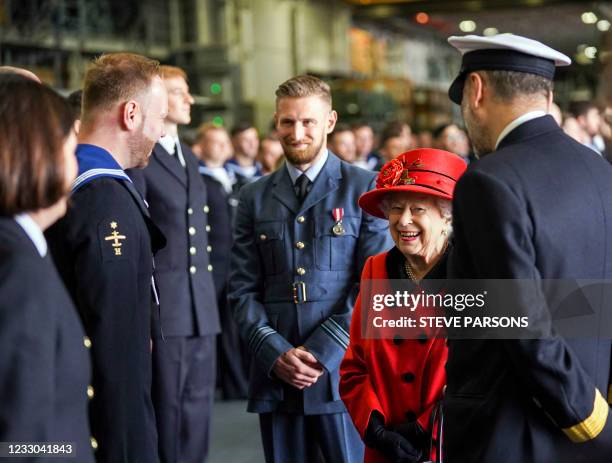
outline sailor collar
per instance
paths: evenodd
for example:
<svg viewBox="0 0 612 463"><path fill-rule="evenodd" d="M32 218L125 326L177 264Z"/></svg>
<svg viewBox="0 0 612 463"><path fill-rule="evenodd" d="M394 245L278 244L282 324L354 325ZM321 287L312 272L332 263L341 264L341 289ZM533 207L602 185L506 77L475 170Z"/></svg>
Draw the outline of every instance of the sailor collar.
<svg viewBox="0 0 612 463"><path fill-rule="evenodd" d="M72 193L76 192L77 190L93 180L102 177L111 177L131 182L131 180L118 163L108 151L98 146L89 144L78 144L76 151L76 155L78 163L78 175L72 187Z"/></svg>

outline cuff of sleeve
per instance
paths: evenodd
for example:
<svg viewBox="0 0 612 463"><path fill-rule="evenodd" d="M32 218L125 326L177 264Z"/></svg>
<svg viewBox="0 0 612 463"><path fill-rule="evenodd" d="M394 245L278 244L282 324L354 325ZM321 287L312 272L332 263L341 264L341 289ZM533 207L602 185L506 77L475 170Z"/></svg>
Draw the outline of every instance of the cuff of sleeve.
<svg viewBox="0 0 612 463"><path fill-rule="evenodd" d="M349 334L336 322L330 318L323 322L312 334L306 341L304 345L329 372L336 370L340 364L348 346L349 340Z"/></svg>
<svg viewBox="0 0 612 463"><path fill-rule="evenodd" d="M293 348L293 347L286 339L273 329L266 325L258 328L252 334L249 339L249 347L255 358L258 362L265 370L268 376L271 376L273 366L279 356Z"/></svg>
<svg viewBox="0 0 612 463"><path fill-rule="evenodd" d="M609 408L608 404L598 389L596 389L593 410L590 416L583 421L571 427L562 429L562 430L570 439L573 443L582 443L596 438L601 432L606 424Z"/></svg>

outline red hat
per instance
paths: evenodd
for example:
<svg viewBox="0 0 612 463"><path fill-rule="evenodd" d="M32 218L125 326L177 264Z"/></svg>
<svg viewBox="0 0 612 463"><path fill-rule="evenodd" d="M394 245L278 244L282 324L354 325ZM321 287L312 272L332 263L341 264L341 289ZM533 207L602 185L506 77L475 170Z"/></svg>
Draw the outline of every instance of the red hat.
<svg viewBox="0 0 612 463"><path fill-rule="evenodd" d="M382 218L386 218L380 207L381 201L388 193L405 191L425 194L452 200L454 188L457 181L467 168L466 162L456 154L442 150L426 148L412 150L401 154L396 158L386 163L382 168L377 178L376 189L364 193L359 199L358 203L361 208L372 215Z"/></svg>

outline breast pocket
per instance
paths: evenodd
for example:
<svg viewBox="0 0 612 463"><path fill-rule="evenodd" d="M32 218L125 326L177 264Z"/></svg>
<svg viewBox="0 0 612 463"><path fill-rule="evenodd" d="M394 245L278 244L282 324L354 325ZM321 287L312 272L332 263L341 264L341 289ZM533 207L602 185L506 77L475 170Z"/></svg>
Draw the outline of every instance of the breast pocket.
<svg viewBox="0 0 612 463"><path fill-rule="evenodd" d="M284 250L284 223L279 221L273 221L271 222L260 222L255 224L255 239L258 247L260 260L263 264L265 274L267 276L280 274L286 270L286 256Z"/></svg>
<svg viewBox="0 0 612 463"><path fill-rule="evenodd" d="M323 217L318 219L315 224L315 263L317 268L321 270L334 271L350 270L353 265L354 252L357 241L361 221L360 217L347 217L345 216L342 221L342 227L344 231L341 235L333 232L336 222L330 217Z"/></svg>

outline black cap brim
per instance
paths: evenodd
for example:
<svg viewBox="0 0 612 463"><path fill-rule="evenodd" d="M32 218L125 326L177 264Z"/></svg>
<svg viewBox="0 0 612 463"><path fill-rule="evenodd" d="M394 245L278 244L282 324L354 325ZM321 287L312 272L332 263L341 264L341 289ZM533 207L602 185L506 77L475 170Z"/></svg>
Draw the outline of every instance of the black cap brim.
<svg viewBox="0 0 612 463"><path fill-rule="evenodd" d="M452 83L449 88L448 93L450 100L458 105L461 105L462 98L463 94L463 90L465 82L466 77L466 73L464 72L458 75Z"/></svg>
<svg viewBox="0 0 612 463"><path fill-rule="evenodd" d="M552 60L531 55L513 50L503 49L487 49L483 50L477 50L464 54L462 58L462 66L459 74L455 79L449 88L448 94L451 101L459 105L461 104L466 76L471 72L481 70L496 70L520 72L539 75L551 80L554 78L555 66L555 62Z"/></svg>

